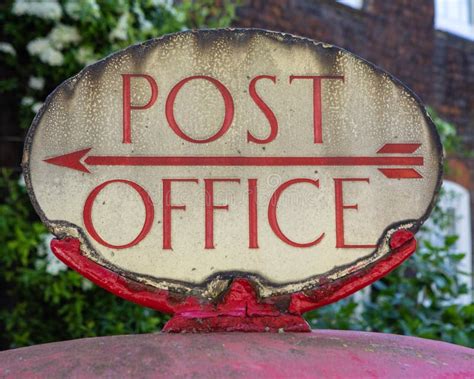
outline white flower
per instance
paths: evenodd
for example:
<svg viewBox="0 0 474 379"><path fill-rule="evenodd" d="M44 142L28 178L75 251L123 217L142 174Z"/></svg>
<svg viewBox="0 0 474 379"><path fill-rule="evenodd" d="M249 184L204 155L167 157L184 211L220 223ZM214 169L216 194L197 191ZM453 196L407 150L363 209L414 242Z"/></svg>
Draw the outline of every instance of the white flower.
<svg viewBox="0 0 474 379"><path fill-rule="evenodd" d="M31 76L28 83L29 87L35 90L42 90L44 87L45 83L45 79L41 77L37 77Z"/></svg>
<svg viewBox="0 0 474 379"><path fill-rule="evenodd" d="M86 65L93 63L97 60L95 56L92 48L87 46L83 46L78 49L76 56L76 60L80 63Z"/></svg>
<svg viewBox="0 0 474 379"><path fill-rule="evenodd" d="M34 104L33 104L31 108L34 113L37 113L41 108L43 104L44 103L38 102Z"/></svg>
<svg viewBox="0 0 474 379"><path fill-rule="evenodd" d="M34 103L34 99L30 97L24 97L23 99L22 97L21 104L24 106L30 106Z"/></svg>
<svg viewBox="0 0 474 379"><path fill-rule="evenodd" d="M44 50L50 47L50 42L45 38L36 38L28 43L27 45L27 49L31 56L32 55L38 55Z"/></svg>
<svg viewBox="0 0 474 379"><path fill-rule="evenodd" d="M118 22L115 28L111 31L109 35L109 39L110 41L117 40L127 40L127 35L128 23L129 13L127 12L120 17Z"/></svg>
<svg viewBox="0 0 474 379"><path fill-rule="evenodd" d="M55 237L51 234L45 234L43 237L43 242L40 246L37 251L38 256L45 258L46 264L46 272L52 275L57 275L59 272L67 270L67 266L55 257L53 253L50 248L50 242Z"/></svg>
<svg viewBox="0 0 474 379"><path fill-rule="evenodd" d="M33 16L44 19L55 20L59 20L62 15L62 10L57 0L15 0L14 5L13 3L12 13L19 16L24 15L28 15Z"/></svg>
<svg viewBox="0 0 474 379"><path fill-rule="evenodd" d="M153 25L150 21L145 19L140 24L141 31L145 31L143 32L150 31L153 27Z"/></svg>
<svg viewBox="0 0 474 379"><path fill-rule="evenodd" d="M0 52L1 52L12 55L12 56L16 56L16 52L13 46L9 43L4 42L0 42Z"/></svg>
<svg viewBox="0 0 474 379"><path fill-rule="evenodd" d="M171 7L167 9L176 20L180 23L184 23L186 19L186 13L174 7Z"/></svg>
<svg viewBox="0 0 474 379"><path fill-rule="evenodd" d="M92 282L85 278L82 278L81 285L82 289L85 291L91 290L94 287Z"/></svg>
<svg viewBox="0 0 474 379"><path fill-rule="evenodd" d="M23 174L21 174L18 180L18 185L23 188L26 186L25 179Z"/></svg>
<svg viewBox="0 0 474 379"><path fill-rule="evenodd" d="M72 43L76 43L80 41L80 36L78 31L76 27L59 24L54 27L48 36L51 45L55 48L60 50Z"/></svg>
<svg viewBox="0 0 474 379"><path fill-rule="evenodd" d="M68 1L65 5L65 10L68 15L73 19L75 20L79 20L81 15L81 4L76 0L72 0L74 1Z"/></svg>
<svg viewBox="0 0 474 379"><path fill-rule="evenodd" d="M40 60L52 66L59 66L63 64L64 60L62 53L57 50L53 47L48 39L44 38L38 38L31 41L27 44L27 49L30 54L34 56L38 56Z"/></svg>
<svg viewBox="0 0 474 379"><path fill-rule="evenodd" d="M141 31L148 31L152 29L153 25L149 20L147 20L142 9L138 3L134 3L133 10L136 16L137 16Z"/></svg>
<svg viewBox="0 0 474 379"><path fill-rule="evenodd" d="M47 263L46 272L54 276L58 275L59 272L67 270L67 266L56 258L55 256L52 260Z"/></svg>
<svg viewBox="0 0 474 379"><path fill-rule="evenodd" d="M40 58L43 62L47 63L52 66L58 66L62 65L64 61L64 57L61 52L58 51L52 48L44 51L40 56Z"/></svg>
<svg viewBox="0 0 474 379"><path fill-rule="evenodd" d="M100 17L100 9L99 5L96 0L82 0L81 3L81 8L86 10L88 14L92 14L92 16L97 17L95 18ZM76 1L78 0L74 0L72 1Z"/></svg>
<svg viewBox="0 0 474 379"><path fill-rule="evenodd" d="M163 6L168 9L172 8L174 1L172 0L152 0L152 5L156 7L159 6Z"/></svg>

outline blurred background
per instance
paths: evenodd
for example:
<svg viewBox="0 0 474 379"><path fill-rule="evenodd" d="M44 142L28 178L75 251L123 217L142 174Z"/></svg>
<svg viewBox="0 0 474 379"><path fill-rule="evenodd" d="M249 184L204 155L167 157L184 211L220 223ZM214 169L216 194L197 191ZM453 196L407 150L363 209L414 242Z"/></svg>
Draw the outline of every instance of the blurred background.
<svg viewBox="0 0 474 379"><path fill-rule="evenodd" d="M20 166L24 135L46 96L60 83L87 65L126 46L168 33L195 28L254 27L287 32L338 45L380 66L403 81L422 98L439 130L447 157L443 190L433 214L418 237L418 252L391 274L364 290L340 302L306 314L313 328L349 329L419 336L474 347L474 330L472 230L474 178L474 0L243 0L237 1L215 0L176 1L166 0L3 0L0 5L0 329L0 350L54 341L85 337L159 331L167 316L125 301L94 285L58 261L49 249L50 235L39 221L26 194Z"/></svg>

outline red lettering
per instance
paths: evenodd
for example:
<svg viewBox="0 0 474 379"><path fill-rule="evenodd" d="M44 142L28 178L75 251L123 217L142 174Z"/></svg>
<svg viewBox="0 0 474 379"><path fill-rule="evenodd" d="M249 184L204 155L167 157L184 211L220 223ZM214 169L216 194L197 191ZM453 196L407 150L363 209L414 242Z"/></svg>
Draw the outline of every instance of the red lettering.
<svg viewBox="0 0 474 379"><path fill-rule="evenodd" d="M358 210L358 204L348 205L343 204L343 182L365 182L370 183L369 178L334 178L335 186L335 203L336 225L336 248L372 248L377 246L375 245L368 245L370 244L362 245L346 244L344 234L344 209L353 209Z"/></svg>
<svg viewBox="0 0 474 379"><path fill-rule="evenodd" d="M314 143L317 144L323 143L322 128L322 112L321 89L321 81L324 79L333 79L344 80L344 76L305 76L301 76L291 75L289 79L290 85L294 79L311 79L313 82L313 113L314 135Z"/></svg>
<svg viewBox="0 0 474 379"><path fill-rule="evenodd" d="M276 83L276 76L260 75L252 79L249 85L249 93L251 97L259 108L264 114L269 122L270 128L270 132L267 138L263 139L259 139L255 137L248 131L247 134L247 142L253 142L259 144L264 144L268 143L272 141L277 137L278 129L278 122L276 117L274 113L262 99L258 94L256 90L256 83L261 79L269 79Z"/></svg>
<svg viewBox="0 0 474 379"><path fill-rule="evenodd" d="M319 180L315 180L300 178L302 179L296 179L290 180L286 182L279 186L272 196L269 204L268 211L268 215L269 223L273 231L280 239L286 243L291 246L304 248L313 246L321 242L325 234L324 232L317 238L313 241L306 243L298 243L291 240L283 233L278 223L276 212L279 199L282 194L286 189L292 185L299 183L308 183L313 185L319 188Z"/></svg>
<svg viewBox="0 0 474 379"><path fill-rule="evenodd" d="M158 94L158 87L156 83L153 78L149 75L143 74L122 74L123 82L123 144L131 144L131 110L144 110L150 108L155 102L157 98ZM131 104L131 77L139 78L143 78L147 80L150 85L151 91L151 95L149 101L144 105L139 106L135 106Z"/></svg>
<svg viewBox="0 0 474 379"><path fill-rule="evenodd" d="M172 88L168 96L166 103L165 111L167 120L172 130L180 137L188 142L197 143L208 143L216 140L225 134L230 127L233 120L234 112L234 105L232 96L226 87L221 82L214 78L207 76L192 76L182 80ZM219 91L224 99L225 111L225 116L221 127L218 132L209 138L200 140L194 139L184 133L178 125L174 116L174 104L178 93L183 86L188 82L197 79L202 79L211 82Z"/></svg>
<svg viewBox="0 0 474 379"><path fill-rule="evenodd" d="M127 180L117 179L115 180L110 180L105 182L93 189L87 198L84 206L83 217L84 224L89 234L99 243L107 247L117 249L123 249L133 247L146 237L152 226L154 218L154 208L152 200L146 191L140 186L134 182ZM129 185L136 191L137 191L141 198L145 207L145 220L142 229L136 238L130 243L122 245L112 245L100 237L93 225L92 216L92 208L94 201L99 193L107 186L113 183L123 183Z"/></svg>
<svg viewBox="0 0 474 379"><path fill-rule="evenodd" d="M172 249L171 218L171 210L186 210L186 205L175 205L171 204L171 182L191 182L198 183L198 179L163 179L163 243L163 249Z"/></svg>
<svg viewBox="0 0 474 379"><path fill-rule="evenodd" d="M253 249L258 248L258 232L257 209L257 179L248 179L248 189L249 211L249 248Z"/></svg>
<svg viewBox="0 0 474 379"><path fill-rule="evenodd" d="M228 210L229 206L227 205L214 205L214 182L233 182L240 183L240 179L204 179L205 185L205 249L214 249L214 210L220 209L221 210Z"/></svg>

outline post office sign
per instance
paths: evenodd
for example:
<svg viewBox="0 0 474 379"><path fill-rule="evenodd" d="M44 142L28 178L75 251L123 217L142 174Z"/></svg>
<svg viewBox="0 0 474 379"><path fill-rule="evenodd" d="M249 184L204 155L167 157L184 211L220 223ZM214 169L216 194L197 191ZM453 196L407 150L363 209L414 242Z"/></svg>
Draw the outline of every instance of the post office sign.
<svg viewBox="0 0 474 379"><path fill-rule="evenodd" d="M286 34L257 30L230 30L185 31L129 47L89 66L59 86L47 99L33 122L26 143L23 163L29 194L44 224L60 239L54 242L60 258L86 275L92 275L84 265L115 274L115 282L139 285L140 292L178 294L207 302L219 297L236 278L248 280L262 299L301 293L307 296L318 291L318 304L336 300L334 293L352 283L343 295L361 288L406 259L398 247L409 242L429 214L440 185L442 153L438 135L418 98L395 78L374 65L340 48ZM75 241L79 254L75 259L60 244ZM112 285L99 277L94 281L120 294Z"/></svg>

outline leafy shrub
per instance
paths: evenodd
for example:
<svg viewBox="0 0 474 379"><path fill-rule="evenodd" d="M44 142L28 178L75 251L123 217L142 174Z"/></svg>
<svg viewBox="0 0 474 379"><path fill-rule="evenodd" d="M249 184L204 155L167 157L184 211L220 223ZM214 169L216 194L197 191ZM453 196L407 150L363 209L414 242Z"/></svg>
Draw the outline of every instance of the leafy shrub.
<svg viewBox="0 0 474 379"><path fill-rule="evenodd" d="M234 16L234 2L222 1L219 7L214 0L181 1L176 4L169 0L49 0L29 2L25 0L17 0L0 3L0 58L2 77L0 81L0 95L12 99L20 128L26 129L45 98L56 86L88 64L128 45L165 34L191 28L227 26ZM158 331L168 317L118 298L96 286L65 266L54 257L48 247L49 236L33 210L21 179L4 169L0 176L0 282L0 349L82 337Z"/></svg>
<svg viewBox="0 0 474 379"><path fill-rule="evenodd" d="M58 261L47 246L47 230L37 218L32 208L24 186L3 169L0 176L0 194L4 200L0 206L0 292L1 296L0 315L0 348L18 347L39 343L102 335L149 332L158 330L167 317L160 314L121 299L96 286Z"/></svg>

